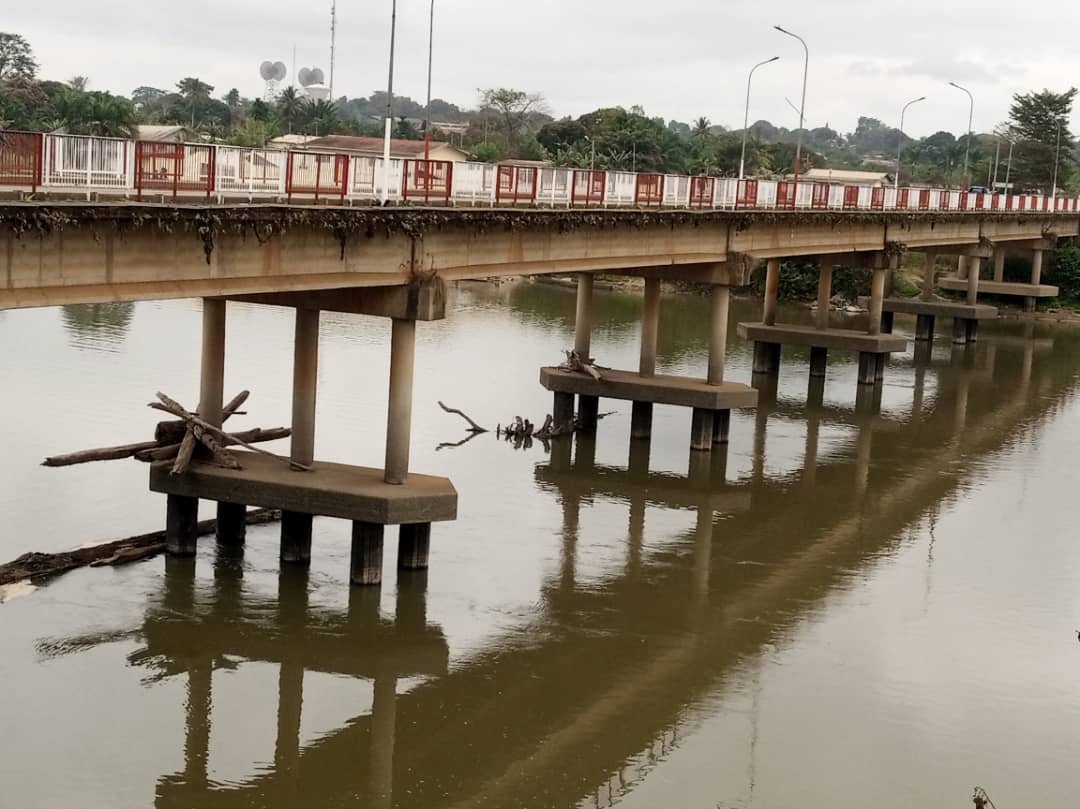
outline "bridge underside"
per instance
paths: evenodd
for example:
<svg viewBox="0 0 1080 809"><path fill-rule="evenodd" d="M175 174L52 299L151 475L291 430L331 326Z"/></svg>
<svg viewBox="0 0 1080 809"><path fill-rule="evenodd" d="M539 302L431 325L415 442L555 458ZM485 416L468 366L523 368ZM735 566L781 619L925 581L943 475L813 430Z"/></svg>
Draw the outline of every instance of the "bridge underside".
<svg viewBox="0 0 1080 809"><path fill-rule="evenodd" d="M967 213L650 211L359 209L348 210L268 206L184 207L130 203L113 205L0 203L0 309L80 303L195 297L222 297L397 286L436 276L443 281L572 272L655 272L665 278L735 284L746 282L747 258L767 258L830 254L837 256L881 251L895 245L926 250L1016 242L1080 234L1080 217L1074 214L985 214Z"/></svg>

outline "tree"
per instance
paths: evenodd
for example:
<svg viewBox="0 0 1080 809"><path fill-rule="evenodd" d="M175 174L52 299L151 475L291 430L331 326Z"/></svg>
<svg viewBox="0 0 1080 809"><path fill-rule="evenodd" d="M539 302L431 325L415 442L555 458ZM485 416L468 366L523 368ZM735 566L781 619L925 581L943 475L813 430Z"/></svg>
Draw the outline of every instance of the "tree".
<svg viewBox="0 0 1080 809"><path fill-rule="evenodd" d="M68 80L68 85L74 90L82 92L86 91L90 80L85 76L80 75L76 75Z"/></svg>
<svg viewBox="0 0 1080 809"><path fill-rule="evenodd" d="M276 104L276 109L279 119L288 132L292 132L294 122L299 119L303 109L304 101L299 95L294 87L289 86L279 94Z"/></svg>
<svg viewBox="0 0 1080 809"><path fill-rule="evenodd" d="M336 104L325 100L308 100L302 106L302 117L304 128L309 132L316 135L323 135L335 132L340 125L340 120Z"/></svg>
<svg viewBox="0 0 1080 809"><path fill-rule="evenodd" d="M702 116L695 120L692 130L692 137L699 140L710 134L711 121L706 117Z"/></svg>
<svg viewBox="0 0 1080 809"><path fill-rule="evenodd" d="M546 115L547 109L542 94L530 94L519 90L504 88L481 90L480 111L482 115L492 118L509 147L517 146L522 140L526 131L535 123L537 115Z"/></svg>
<svg viewBox="0 0 1080 809"><path fill-rule="evenodd" d="M393 131L393 137L401 139L412 140L421 140L423 136L416 126L409 122L406 118L402 117L398 121Z"/></svg>
<svg viewBox="0 0 1080 809"><path fill-rule="evenodd" d="M250 118L263 123L269 123L273 122L275 117L274 113L266 103L261 99L256 99L252 104L250 111Z"/></svg>
<svg viewBox="0 0 1080 809"><path fill-rule="evenodd" d="M191 125L194 129L196 118L196 110L200 103L210 100L210 96L215 88L195 77L186 77L176 84L181 96L190 104L191 114Z"/></svg>
<svg viewBox="0 0 1080 809"><path fill-rule="evenodd" d="M1039 189L1049 193L1054 180L1054 168L1058 153L1058 136L1060 130L1060 164L1058 172L1058 186L1063 185L1062 181L1075 164L1075 142L1068 126L1074 100L1078 91L1076 87L1061 93L1055 93L1049 90L1014 95L1010 113L1011 127L1019 137L1014 152L1012 176L1022 188Z"/></svg>
<svg viewBox="0 0 1080 809"><path fill-rule="evenodd" d="M136 112L130 101L106 92L82 92L70 90L57 99L55 110L61 124L71 133L107 137L132 137L136 130Z"/></svg>
<svg viewBox="0 0 1080 809"><path fill-rule="evenodd" d="M158 104L169 94L164 90L147 86L140 86L131 93L131 101L138 107L150 107Z"/></svg>
<svg viewBox="0 0 1080 809"><path fill-rule="evenodd" d="M38 66L28 42L21 35L9 33L0 32L0 81L7 81L15 79L31 80L36 77Z"/></svg>

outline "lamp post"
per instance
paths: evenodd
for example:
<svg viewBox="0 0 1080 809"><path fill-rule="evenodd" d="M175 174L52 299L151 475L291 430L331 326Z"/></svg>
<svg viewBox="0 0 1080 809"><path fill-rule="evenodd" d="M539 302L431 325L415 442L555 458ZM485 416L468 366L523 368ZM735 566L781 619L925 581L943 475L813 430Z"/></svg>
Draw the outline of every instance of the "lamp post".
<svg viewBox="0 0 1080 809"><path fill-rule="evenodd" d="M924 96L919 98L911 100L904 105L901 112L899 127L900 138L899 138L896 168L896 175L894 181L894 190L898 190L900 174L904 132L904 121L906 110L913 104L923 101L926 97Z"/></svg>
<svg viewBox="0 0 1080 809"><path fill-rule="evenodd" d="M393 98L393 86L394 52L396 28L396 0L392 0L392 12L391 23L387 103L384 130L383 161L383 181L381 195L381 203L386 206L389 196L390 168L391 135L393 116L392 102Z"/></svg>
<svg viewBox="0 0 1080 809"><path fill-rule="evenodd" d="M739 180L741 181L744 177L744 168L748 131L748 123L751 83L754 72L761 66L777 61L781 57L775 56L755 64L751 69L748 76L745 108L739 171Z"/></svg>
<svg viewBox="0 0 1080 809"><path fill-rule="evenodd" d="M594 171L595 163L595 143L591 136L586 134L584 137L589 142L591 147L590 166L590 173ZM590 180L591 183L591 177Z"/></svg>
<svg viewBox="0 0 1080 809"><path fill-rule="evenodd" d="M799 112L799 129L794 167L794 187L797 188L800 171L801 148L802 142L805 106L809 53L807 44L803 38L777 25L773 29L799 40L804 49L804 71L801 102Z"/></svg>
<svg viewBox="0 0 1080 809"><path fill-rule="evenodd" d="M965 146L964 171L963 169L964 182L964 186L962 190L966 191L969 186L968 172L969 162L970 146L972 135L972 128L974 101L973 96L970 91L954 82L949 82L949 85L966 93L969 98L969 121Z"/></svg>
<svg viewBox="0 0 1080 809"><path fill-rule="evenodd" d="M1061 133L1062 123L1059 118L1057 130L1057 137L1052 185L1052 198L1056 199L1057 181L1060 153L1061 139Z"/></svg>
<svg viewBox="0 0 1080 809"><path fill-rule="evenodd" d="M430 158L430 140L431 118L430 108L431 104L432 71L433 55L433 38L434 22L435 0L431 0L430 7L429 32L429 52L427 86L427 94L425 112L424 137L424 158L427 162Z"/></svg>

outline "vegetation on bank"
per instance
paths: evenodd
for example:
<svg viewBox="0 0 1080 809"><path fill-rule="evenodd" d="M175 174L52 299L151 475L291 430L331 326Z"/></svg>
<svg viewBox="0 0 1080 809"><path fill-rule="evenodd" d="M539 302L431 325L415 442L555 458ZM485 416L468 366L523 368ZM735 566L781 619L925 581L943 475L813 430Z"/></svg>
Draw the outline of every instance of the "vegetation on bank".
<svg viewBox="0 0 1080 809"><path fill-rule="evenodd" d="M173 88L137 87L127 97L90 88L90 79L78 75L65 82L41 79L30 44L18 34L0 32L0 128L50 131L61 127L72 133L130 137L138 124L183 124L206 141L258 147L285 133L382 135L387 98L383 90L366 97L311 100L289 86L271 100L244 98L235 87L215 97L216 88L195 76L182 77ZM494 161L511 158L552 160L566 166L728 176L737 175L743 134L701 117L689 123L648 116L640 106L602 108L575 118L554 119L542 95L509 88L482 89L473 110L439 99L431 100L431 120L464 126L464 131L451 136L435 129L435 137L457 141L475 160ZM1009 121L992 134L975 134L970 144L971 177L989 176L999 144L1004 162L1010 140L1014 145L1010 176L1017 190L1049 191L1053 183L1058 128L1061 124L1061 158L1057 174L1059 189L1080 189L1080 152L1067 125L1077 89L1059 93L1048 90L1015 94ZM904 182L957 185L969 137L941 131L916 141L877 119L863 116L852 133L842 134L826 126L802 131L804 167L845 168L892 172L898 147L904 146ZM761 120L749 126L745 168L751 176L775 176L792 172L798 132ZM405 96L393 97L394 137L421 139L424 106Z"/></svg>

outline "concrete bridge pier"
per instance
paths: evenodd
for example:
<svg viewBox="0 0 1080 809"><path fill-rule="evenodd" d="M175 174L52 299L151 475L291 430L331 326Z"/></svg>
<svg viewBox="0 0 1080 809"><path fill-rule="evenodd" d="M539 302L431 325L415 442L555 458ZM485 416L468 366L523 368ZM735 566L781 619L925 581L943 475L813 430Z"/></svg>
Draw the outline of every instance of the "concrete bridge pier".
<svg viewBox="0 0 1080 809"><path fill-rule="evenodd" d="M290 459L309 466L314 460L314 445L318 368L318 351L320 314L319 310L296 308L295 315L292 413L290 448ZM313 515L292 511L284 511L282 515L280 551L281 563L305 565L310 564Z"/></svg>
<svg viewBox="0 0 1080 809"><path fill-rule="evenodd" d="M575 323L575 351L582 361L588 361L591 357L591 340L594 280L592 273L577 273L577 293ZM580 394L578 398L578 417L581 429L587 432L594 432L597 426L599 406L599 396Z"/></svg>
<svg viewBox="0 0 1080 809"><path fill-rule="evenodd" d="M1035 249L1032 253L1031 285L1038 288L1041 284L1041 276L1043 260L1043 250L1039 249ZM1024 310L1027 312L1034 312L1036 308L1037 298L1030 296L1024 297Z"/></svg>
<svg viewBox="0 0 1080 809"><path fill-rule="evenodd" d="M648 277L645 281L640 347L639 374L642 379L655 377L658 342L660 305L660 278ZM653 403L649 401L634 401L632 404L631 439L641 439L650 437L653 417Z"/></svg>

